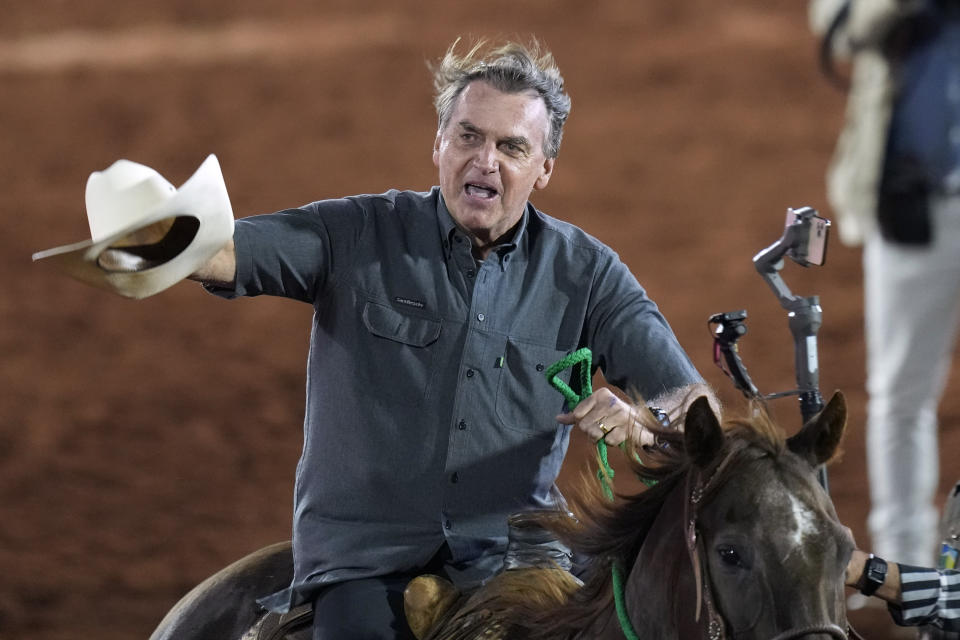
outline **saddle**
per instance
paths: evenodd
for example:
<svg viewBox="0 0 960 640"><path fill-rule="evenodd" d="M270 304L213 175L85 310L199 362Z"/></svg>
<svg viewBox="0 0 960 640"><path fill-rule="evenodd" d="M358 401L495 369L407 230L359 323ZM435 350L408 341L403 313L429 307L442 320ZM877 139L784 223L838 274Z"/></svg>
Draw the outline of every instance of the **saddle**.
<svg viewBox="0 0 960 640"><path fill-rule="evenodd" d="M492 579L484 588L472 594L464 594L445 578L428 574L415 577L406 588L404 594L405 615L409 626L418 640L444 640L453 628L460 633L481 632L489 640L500 638L505 626L503 611L491 606L491 601L504 598L508 604L512 596L528 599L535 590L546 594L547 599L563 598L581 585L571 574L559 569L528 568L508 570ZM283 614L266 612L239 640L312 640L313 613L311 605L307 604Z"/></svg>
<svg viewBox="0 0 960 640"><path fill-rule="evenodd" d="M450 583L441 577L430 575L423 575L413 579L404 594L405 611L408 622L417 638L424 638L428 631L450 616L458 607L453 605L461 598L461 593ZM261 616L239 640L312 640L313 613L312 606L307 604L283 614L268 612Z"/></svg>
<svg viewBox="0 0 960 640"><path fill-rule="evenodd" d="M242 636L240 640L311 640L313 616L312 606L307 604L283 614L269 612L264 615Z"/></svg>

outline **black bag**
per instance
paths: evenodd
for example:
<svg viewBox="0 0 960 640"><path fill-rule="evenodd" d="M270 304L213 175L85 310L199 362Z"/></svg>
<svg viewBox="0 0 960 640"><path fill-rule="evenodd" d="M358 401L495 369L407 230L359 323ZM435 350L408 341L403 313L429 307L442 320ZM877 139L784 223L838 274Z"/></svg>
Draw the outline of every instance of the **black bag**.
<svg viewBox="0 0 960 640"><path fill-rule="evenodd" d="M917 245L929 245L932 240L932 228L929 206L930 184L924 165L916 159L908 156L896 156L887 158L883 172L877 208L878 222L882 236L888 241L900 244Z"/></svg>

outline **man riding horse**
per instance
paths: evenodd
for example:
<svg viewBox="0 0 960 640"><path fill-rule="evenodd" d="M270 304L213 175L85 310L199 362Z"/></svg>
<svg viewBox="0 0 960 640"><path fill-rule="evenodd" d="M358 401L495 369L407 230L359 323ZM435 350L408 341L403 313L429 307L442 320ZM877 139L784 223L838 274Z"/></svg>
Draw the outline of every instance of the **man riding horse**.
<svg viewBox="0 0 960 640"><path fill-rule="evenodd" d="M460 55L455 42L434 69L438 127L432 150L440 185L423 192L397 190L316 202L299 208L237 220L232 241L191 277L221 297L276 295L305 301L315 308L308 362L304 449L297 469L293 531L294 576L290 587L261 601L278 612L313 601L315 639L410 638L399 597L411 577L429 570L448 577L465 590L498 572L507 542L507 516L516 511L557 507L563 503L555 484L568 444L571 424L614 445L651 436L635 426L634 407L602 388L564 414L560 396L544 381L543 368L584 345L593 349L592 370L601 369L609 382L676 414L687 398L710 392L659 310L614 251L575 226L546 215L528 201L532 191L545 188L553 174L570 101L551 55L536 44L491 47L482 41Z"/></svg>

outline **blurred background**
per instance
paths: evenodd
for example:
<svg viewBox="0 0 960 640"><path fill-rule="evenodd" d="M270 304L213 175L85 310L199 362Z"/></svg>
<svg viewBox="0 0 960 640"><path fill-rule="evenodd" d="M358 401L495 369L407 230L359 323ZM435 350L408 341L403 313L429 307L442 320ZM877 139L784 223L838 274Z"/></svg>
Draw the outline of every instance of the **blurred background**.
<svg viewBox="0 0 960 640"><path fill-rule="evenodd" d="M0 311L0 639L146 638L173 603L203 578L251 551L289 537L294 469L299 454L310 306L272 298L224 303L189 282L137 303L76 283L29 259L33 252L89 238L84 207L85 179L121 157L149 165L179 186L211 152L220 159L236 218L299 205L318 199L397 188L427 189L436 179L430 153L436 127L428 68L457 36L536 37L554 51L574 103L552 184L533 201L540 209L583 227L617 250L661 307L698 367L731 407L742 406L739 395L713 362L709 315L744 308L750 313L740 352L761 392L793 389L793 346L784 311L752 267L751 257L781 235L786 207L813 206L828 218L823 176L842 117L844 95L820 76L804 3L795 0L651 1L493 0L485 3L324 1L255 2L0 0L0 197L3 287ZM822 296L821 389L845 391L852 410L844 456L829 469L831 493L840 515L863 547L869 544L865 523L868 506L863 450L864 382L860 254L833 239L825 267L805 269L789 261L782 273L795 294ZM960 476L960 389L954 375L941 407L941 501ZM590 446L576 437L562 477L565 486L578 481L590 458ZM887 638L887 612L873 609L850 614L861 633ZM773 404L788 433L800 427L798 404L791 397Z"/></svg>

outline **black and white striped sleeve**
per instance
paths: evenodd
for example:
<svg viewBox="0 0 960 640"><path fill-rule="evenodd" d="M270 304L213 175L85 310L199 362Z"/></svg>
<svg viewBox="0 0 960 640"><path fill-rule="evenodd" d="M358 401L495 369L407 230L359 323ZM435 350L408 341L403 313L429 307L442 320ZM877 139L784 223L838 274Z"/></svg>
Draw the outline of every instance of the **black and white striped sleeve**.
<svg viewBox="0 0 960 640"><path fill-rule="evenodd" d="M906 565L898 565L900 570L902 601L900 606L890 604L889 610L897 624L908 626L929 624L948 631L960 631L960 572L949 570L936 570Z"/></svg>

